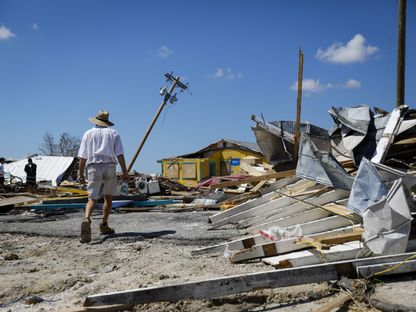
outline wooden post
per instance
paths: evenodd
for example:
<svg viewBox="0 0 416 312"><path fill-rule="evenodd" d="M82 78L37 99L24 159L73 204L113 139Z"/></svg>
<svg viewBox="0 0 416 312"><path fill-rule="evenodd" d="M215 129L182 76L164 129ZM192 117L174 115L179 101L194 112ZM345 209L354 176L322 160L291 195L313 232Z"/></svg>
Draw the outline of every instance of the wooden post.
<svg viewBox="0 0 416 312"><path fill-rule="evenodd" d="M396 107L400 106L405 104L405 56L406 34L406 6L407 0L399 0L398 27L398 39L397 62L397 67L396 102Z"/></svg>
<svg viewBox="0 0 416 312"><path fill-rule="evenodd" d="M299 57L298 78L298 83L297 104L296 125L295 137L294 148L294 161L297 162L298 158L299 143L300 137L300 127L301 107L302 91L303 69L303 54L301 49L299 49Z"/></svg>

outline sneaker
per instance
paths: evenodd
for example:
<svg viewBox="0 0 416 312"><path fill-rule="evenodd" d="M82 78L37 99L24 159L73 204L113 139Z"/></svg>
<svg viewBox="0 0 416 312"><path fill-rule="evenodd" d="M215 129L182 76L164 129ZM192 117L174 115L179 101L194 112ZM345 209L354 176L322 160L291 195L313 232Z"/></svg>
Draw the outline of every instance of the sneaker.
<svg viewBox="0 0 416 312"><path fill-rule="evenodd" d="M103 235L113 234L115 233L114 229L109 227L107 223L100 223L100 233Z"/></svg>
<svg viewBox="0 0 416 312"><path fill-rule="evenodd" d="M81 225L81 243L89 243L91 240L91 220L85 217Z"/></svg>

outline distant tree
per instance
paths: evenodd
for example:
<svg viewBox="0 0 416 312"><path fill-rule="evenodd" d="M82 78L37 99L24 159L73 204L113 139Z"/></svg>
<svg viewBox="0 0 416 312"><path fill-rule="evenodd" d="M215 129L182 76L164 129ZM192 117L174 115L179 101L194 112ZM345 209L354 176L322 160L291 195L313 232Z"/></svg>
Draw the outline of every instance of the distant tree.
<svg viewBox="0 0 416 312"><path fill-rule="evenodd" d="M76 136L72 136L68 133L65 132L60 135L59 141L57 145L57 149L59 153L59 155L64 156L68 156L75 157L77 156L80 145L81 140L80 138Z"/></svg>
<svg viewBox="0 0 416 312"><path fill-rule="evenodd" d="M56 145L54 142L54 138L52 133L50 132L48 130L42 138L42 142L39 148L40 153L47 156L52 156L56 155Z"/></svg>
<svg viewBox="0 0 416 312"><path fill-rule="evenodd" d="M42 154L49 156L66 156L73 157L77 156L78 151L80 144L80 138L76 136L72 136L68 133L65 132L61 134L57 143L55 143L55 140L52 134L48 130L43 137L43 140L39 149Z"/></svg>

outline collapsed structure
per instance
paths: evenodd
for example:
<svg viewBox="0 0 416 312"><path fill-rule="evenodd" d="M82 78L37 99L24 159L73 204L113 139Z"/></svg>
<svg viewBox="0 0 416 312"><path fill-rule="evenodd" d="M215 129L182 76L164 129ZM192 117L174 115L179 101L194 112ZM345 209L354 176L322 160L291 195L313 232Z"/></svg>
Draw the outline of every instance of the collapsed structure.
<svg viewBox="0 0 416 312"><path fill-rule="evenodd" d="M193 298L209 298L263 288L286 286L338 278L342 275L353 277L367 277L376 274L415 272L416 228L413 218L416 212L414 193L416 176L413 172L415 157L413 152L416 146L416 111L406 106L397 107L391 113L363 106L349 108L332 108L329 112L335 124L329 131L307 123L302 123L299 149L296 157L294 140L295 123L291 121L277 121L269 122L252 117L256 125L252 128L262 155L255 146L238 141L220 140L195 153L162 160L162 166L167 173L172 165L177 165L176 180L164 177L148 180L142 177L131 185L143 198L138 198L136 193L115 204L114 208L121 212L156 211L186 211L198 209L223 209L208 219L212 230L233 226L246 231L248 235L218 244L193 250L194 255L214 253L228 257L233 264L257 259L276 268L276 272L259 272L247 275L177 285L139 289L117 293L88 296L85 306L98 306L108 304L134 304L167 300L171 301ZM83 208L82 202L66 198L23 206L34 209ZM195 184L199 179L198 173L205 172L208 179L196 185L198 190L178 184L177 180L186 176ZM270 165L258 165L264 158ZM339 270L340 266L348 265L348 270ZM219 156L229 153L226 161ZM58 181L62 174L50 179ZM231 154L227 149L240 150ZM228 176L214 177L223 172ZM221 160L225 170L212 170L221 168ZM192 166L183 166L193 160ZM153 188L154 182L162 187ZM59 171L66 172L70 166Z"/></svg>
<svg viewBox="0 0 416 312"><path fill-rule="evenodd" d="M329 131L307 123L302 124L298 160L294 155L294 122L286 121L267 122L252 116L256 124L253 128L257 141L265 157L274 169L263 176L223 182L211 185L211 189L259 183L253 188L258 196L211 216L209 222L212 230L232 226L246 230L247 236L192 251L195 256L203 254L218 254L227 256L233 264L260 259L267 265L272 265L278 270L274 272L259 272L248 275L226 277L183 284L131 290L86 297L85 306L91 306L115 303L137 304L155 301L173 301L192 298L210 298L265 288L288 286L339 278L343 276L354 277L370 277L376 275L415 272L416 244L416 228L413 218L416 212L413 191L416 181L413 171L416 123L415 111L406 106L397 107L392 113L361 106L350 108L332 108L329 112L334 121L334 127Z"/></svg>

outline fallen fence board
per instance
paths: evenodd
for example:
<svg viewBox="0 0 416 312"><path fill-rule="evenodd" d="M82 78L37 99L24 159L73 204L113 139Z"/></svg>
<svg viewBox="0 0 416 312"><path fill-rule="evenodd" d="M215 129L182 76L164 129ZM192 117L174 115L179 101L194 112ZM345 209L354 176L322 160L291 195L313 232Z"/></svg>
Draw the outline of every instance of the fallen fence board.
<svg viewBox="0 0 416 312"><path fill-rule="evenodd" d="M289 185L296 185L305 181L299 181L298 182L299 178L295 179L291 178L286 178L278 181L271 186L272 187L267 188L269 191L259 198L250 200L246 202L227 210L218 213L214 215L209 218L209 223L213 223L218 222L223 219L228 218L236 214L241 213L250 209L261 205L270 201L272 198L277 196L278 194L275 193L276 190L285 187L289 187ZM289 179L285 184L279 184L279 182L283 181Z"/></svg>
<svg viewBox="0 0 416 312"><path fill-rule="evenodd" d="M81 209L85 208L85 203L72 203L68 204L62 203L64 204L38 204L27 206L25 207L37 210L47 210L66 209ZM128 200L123 200L119 201L112 201L112 209L114 209L130 205L134 203L134 201ZM96 203L96 208L102 208L103 204L102 203L98 203L97 205Z"/></svg>
<svg viewBox="0 0 416 312"><path fill-rule="evenodd" d="M88 296L84 302L84 306L94 306L120 304L131 304L135 305L153 302L168 301L172 302L189 299L207 299L236 294L257 290L297 285L320 282L337 279L341 276L356 277L355 267L389 262L402 261L408 257L416 254L416 253L402 254L360 259L321 264L298 268L294 268L224 277L187 283L136 289L110 293L106 294L100 294Z"/></svg>
<svg viewBox="0 0 416 312"><path fill-rule="evenodd" d="M273 257L273 260L269 260L268 264L272 265L276 268L281 269L286 268L299 267L317 264L353 259L362 258L366 256L363 252L362 248L358 242L353 243L349 243L332 247L330 250L324 251L318 251L314 249L306 250L301 253L291 253L286 255L282 255L279 260L278 257Z"/></svg>
<svg viewBox="0 0 416 312"><path fill-rule="evenodd" d="M271 226L281 226L286 227L290 225L307 222L328 216L333 214L327 210L320 208L312 208L305 212L296 214L287 218L292 219L285 225L280 221L276 220L272 220L249 228L248 231L257 231L261 229L267 228ZM334 201L340 200L346 197L348 193L344 191L340 190L334 190L312 198L307 200L302 200L302 204L306 206L312 207L317 205L319 206L327 204Z"/></svg>
<svg viewBox="0 0 416 312"><path fill-rule="evenodd" d="M244 228L251 227L282 218L288 217L295 214L300 213L316 208L316 205L322 205L332 201L344 198L346 194L344 191L332 190L323 191L318 194L313 194L316 196L311 196L308 198L293 198L292 204L275 209L268 212L264 212L258 213L253 217L249 219L243 220L238 223L238 228ZM332 205L325 210L333 212Z"/></svg>
<svg viewBox="0 0 416 312"><path fill-rule="evenodd" d="M313 312L324 312L339 311L339 307L340 308L346 303L351 300L352 300L352 296L349 293L345 292L337 296L328 303L325 304L321 306L315 311Z"/></svg>
<svg viewBox="0 0 416 312"><path fill-rule="evenodd" d="M371 161L375 163L380 163L384 161L390 147L393 142L394 138L398 131L401 123L403 119L402 114L403 107L395 108L391 114L386 126L380 139L376 147L376 151L375 151Z"/></svg>
<svg viewBox="0 0 416 312"><path fill-rule="evenodd" d="M214 189L232 186L236 186L244 183L259 182L264 180L268 180L278 178L283 178L297 175L295 174L295 170L288 170L290 171L275 172L256 177L251 177L244 179L236 181L228 181L217 184L211 185L209 188Z"/></svg>
<svg viewBox="0 0 416 312"><path fill-rule="evenodd" d="M0 207L5 206L13 205L18 204L29 203L38 201L40 199L36 198L27 196L14 196L12 197L7 198L3 199L0 199Z"/></svg>
<svg viewBox="0 0 416 312"><path fill-rule="evenodd" d="M245 248L249 248L255 245L265 243L269 243L271 242L262 236L263 235L258 234L232 241L216 245L206 247L192 251L192 254L203 254L223 252L227 249L232 251L235 250L239 250ZM324 219L308 222L300 225L301 227L302 235L308 235L316 233L321 233L327 231L332 230L352 225L357 223L344 217L338 216L332 216ZM295 227L287 227L289 231Z"/></svg>
<svg viewBox="0 0 416 312"><path fill-rule="evenodd" d="M376 264L364 266L360 266L356 268L358 277L368 277L374 275L382 275L399 274L416 272L416 260L410 260L405 262L401 261L402 262L393 262L380 264ZM385 272L382 274L377 274L381 272Z"/></svg>
<svg viewBox="0 0 416 312"><path fill-rule="evenodd" d="M303 212L284 218L276 220L269 221L269 222L254 226L247 229L251 233L257 232L260 230L268 229L272 227L278 227L285 228L291 226L308 222L325 218L332 215L332 213L319 208L315 208L307 211Z"/></svg>
<svg viewBox="0 0 416 312"><path fill-rule="evenodd" d="M287 253L302 250L310 247L303 244L296 244L298 238L288 238L280 240L273 242L269 242L262 244L257 244L247 249L242 250L233 254L229 259L234 263L261 258L270 257L262 261L268 264L273 264L267 259L272 259L276 256ZM355 227L351 226L346 228L338 229L322 233L320 233L308 236L309 238L319 237L326 234L347 233L353 231Z"/></svg>

